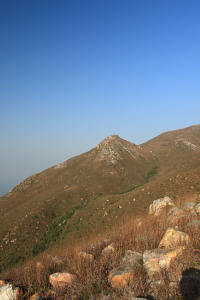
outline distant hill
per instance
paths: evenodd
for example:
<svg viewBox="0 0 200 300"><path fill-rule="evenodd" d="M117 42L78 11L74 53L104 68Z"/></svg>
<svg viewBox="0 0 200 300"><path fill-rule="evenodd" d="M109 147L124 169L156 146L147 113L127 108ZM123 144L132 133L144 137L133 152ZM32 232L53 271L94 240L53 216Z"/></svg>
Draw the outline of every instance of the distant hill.
<svg viewBox="0 0 200 300"><path fill-rule="evenodd" d="M200 195L200 125L195 125L184 129L166 132L143 144L138 146L123 139L116 135L109 136L93 149L89 151L43 171L28 178L15 187L7 194L0 198L1 223L0 232L0 248L1 254L0 269L24 260L60 243L67 243L75 239L83 239L93 233L100 233L120 222L132 218L136 215L146 213L148 206L154 199L168 195L178 202L184 201L185 196Z"/></svg>

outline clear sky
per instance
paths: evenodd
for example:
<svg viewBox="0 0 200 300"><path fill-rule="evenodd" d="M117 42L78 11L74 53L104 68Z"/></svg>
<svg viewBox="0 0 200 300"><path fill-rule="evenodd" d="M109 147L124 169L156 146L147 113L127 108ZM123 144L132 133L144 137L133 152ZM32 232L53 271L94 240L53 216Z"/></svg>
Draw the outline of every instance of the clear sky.
<svg viewBox="0 0 200 300"><path fill-rule="evenodd" d="M140 144L166 131L183 128L200 123L200 1L195 0L25 0L0 0L0 174L0 196L27 177L93 148L108 135L117 134L121 137L136 144Z"/></svg>

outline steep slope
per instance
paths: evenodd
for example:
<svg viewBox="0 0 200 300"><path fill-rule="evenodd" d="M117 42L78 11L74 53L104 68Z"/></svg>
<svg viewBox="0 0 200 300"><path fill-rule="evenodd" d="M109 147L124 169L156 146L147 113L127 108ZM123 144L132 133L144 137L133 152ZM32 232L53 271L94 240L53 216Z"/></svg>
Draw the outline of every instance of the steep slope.
<svg viewBox="0 0 200 300"><path fill-rule="evenodd" d="M37 253L44 250L58 241L63 236L69 234L73 235L78 220L86 214L90 216L98 214L97 209L97 201L102 201L103 196L130 190L146 182L151 171L155 169L155 160L151 153L146 151L135 145L122 139L119 136L113 135L108 137L95 148L85 153L30 177L14 188L6 195L0 199L1 218L0 239L0 246L2 250L2 259L1 263L2 267L12 262L25 259L29 255Z"/></svg>

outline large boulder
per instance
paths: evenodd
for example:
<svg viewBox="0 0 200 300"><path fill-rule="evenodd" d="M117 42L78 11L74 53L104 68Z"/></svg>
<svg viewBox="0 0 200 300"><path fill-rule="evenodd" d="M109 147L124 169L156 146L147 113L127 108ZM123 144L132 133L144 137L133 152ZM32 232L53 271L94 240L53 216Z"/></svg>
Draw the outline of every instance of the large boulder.
<svg viewBox="0 0 200 300"><path fill-rule="evenodd" d="M162 214L163 210L164 210L169 207L171 206L175 206L175 205L171 199L167 196L164 196L166 197L160 199L154 200L152 204L150 205L149 210L149 214L151 215L158 216Z"/></svg>
<svg viewBox="0 0 200 300"><path fill-rule="evenodd" d="M189 244L190 242L189 236L185 233L180 231L178 231L172 228L168 228L159 244L158 248L163 248L168 249L173 248L179 246L184 246Z"/></svg>
<svg viewBox="0 0 200 300"><path fill-rule="evenodd" d="M14 286L15 285L9 284L4 284L0 285L0 300L19 300L21 295L21 292L19 288Z"/></svg>
<svg viewBox="0 0 200 300"><path fill-rule="evenodd" d="M71 285L75 278L74 275L73 275L69 273L66 272L62 273L56 273L52 274L49 276L49 280L51 284L54 288L64 288L70 285Z"/></svg>
<svg viewBox="0 0 200 300"><path fill-rule="evenodd" d="M171 268L175 266L176 262L178 262L179 258L185 253L185 247L181 246L170 249L156 249L148 250L144 251L143 255L144 269L145 269L150 280L151 281L161 280L161 274L162 274L171 270ZM181 275L181 270L177 275L174 271L174 275L176 278Z"/></svg>

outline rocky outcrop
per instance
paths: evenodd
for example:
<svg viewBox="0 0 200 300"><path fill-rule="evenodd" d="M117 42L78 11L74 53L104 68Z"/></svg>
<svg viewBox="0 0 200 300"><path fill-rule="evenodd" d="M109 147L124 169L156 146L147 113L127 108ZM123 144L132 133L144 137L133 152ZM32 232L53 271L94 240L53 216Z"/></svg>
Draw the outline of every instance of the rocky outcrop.
<svg viewBox="0 0 200 300"><path fill-rule="evenodd" d="M172 228L168 228L159 244L158 248L163 248L168 249L173 248L179 246L184 246L189 244L190 243L190 239L188 235L186 233L178 231Z"/></svg>
<svg viewBox="0 0 200 300"><path fill-rule="evenodd" d="M162 271L168 271L172 265L173 264L184 254L185 248L180 246L175 248L169 249L156 249L148 250L144 251L143 256L144 267L147 273L150 280L153 281L157 280L160 278Z"/></svg>
<svg viewBox="0 0 200 300"><path fill-rule="evenodd" d="M150 205L149 210L149 214L152 215L157 216L161 215L161 213L169 207L174 206L175 206L175 205L171 199L167 196L164 196L166 197L160 199L154 200L152 204Z"/></svg>

